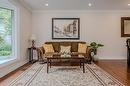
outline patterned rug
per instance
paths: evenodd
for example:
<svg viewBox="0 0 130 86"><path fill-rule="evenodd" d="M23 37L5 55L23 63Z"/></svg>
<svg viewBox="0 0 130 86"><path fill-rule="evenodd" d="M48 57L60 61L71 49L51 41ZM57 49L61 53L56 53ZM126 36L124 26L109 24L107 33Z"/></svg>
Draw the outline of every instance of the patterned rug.
<svg viewBox="0 0 130 86"><path fill-rule="evenodd" d="M85 64L85 73L83 73L82 68L81 68L78 66L52 66L52 68L50 68L48 75L47 73L46 64L42 64L36 63L33 65L18 77L18 78L8 85L9 86L124 86L124 85L114 78L114 77L107 73L96 65L94 63L90 64Z"/></svg>

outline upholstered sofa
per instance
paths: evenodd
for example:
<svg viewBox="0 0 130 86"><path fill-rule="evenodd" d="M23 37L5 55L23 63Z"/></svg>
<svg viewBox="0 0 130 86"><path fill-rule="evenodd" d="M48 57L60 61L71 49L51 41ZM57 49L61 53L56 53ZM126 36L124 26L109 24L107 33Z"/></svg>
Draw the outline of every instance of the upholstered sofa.
<svg viewBox="0 0 130 86"><path fill-rule="evenodd" d="M85 53L82 54L85 56L86 60L86 62L91 63L92 59L91 53L92 51L93 50L89 47L90 46L85 43L87 42L79 41L62 41L60 42L46 42L43 44L52 44L52 45L54 49L55 54L56 53L59 53L60 51L60 46L71 46L71 52L74 53L78 53L78 47L79 43L82 44L86 44L87 45ZM45 55L46 54L45 51L44 47L42 46L38 48L37 47L39 61L45 61L46 60Z"/></svg>

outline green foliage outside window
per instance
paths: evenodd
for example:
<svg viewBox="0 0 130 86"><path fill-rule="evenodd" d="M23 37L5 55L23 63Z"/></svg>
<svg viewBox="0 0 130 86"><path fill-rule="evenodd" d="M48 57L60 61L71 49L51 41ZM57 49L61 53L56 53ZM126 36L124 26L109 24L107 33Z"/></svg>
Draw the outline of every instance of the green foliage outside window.
<svg viewBox="0 0 130 86"><path fill-rule="evenodd" d="M12 51L12 37L11 39L12 35L12 10L1 8L0 9L0 58L4 56L8 56L11 55Z"/></svg>

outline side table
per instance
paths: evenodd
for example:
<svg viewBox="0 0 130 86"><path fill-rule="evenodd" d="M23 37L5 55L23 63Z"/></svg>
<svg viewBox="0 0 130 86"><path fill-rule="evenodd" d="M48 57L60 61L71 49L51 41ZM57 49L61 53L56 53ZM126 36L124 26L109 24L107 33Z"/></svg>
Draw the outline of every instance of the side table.
<svg viewBox="0 0 130 86"><path fill-rule="evenodd" d="M30 47L29 49L28 47L29 57L29 61L30 63L34 63L38 60L34 60L33 55L33 51L37 51L37 48L35 47Z"/></svg>

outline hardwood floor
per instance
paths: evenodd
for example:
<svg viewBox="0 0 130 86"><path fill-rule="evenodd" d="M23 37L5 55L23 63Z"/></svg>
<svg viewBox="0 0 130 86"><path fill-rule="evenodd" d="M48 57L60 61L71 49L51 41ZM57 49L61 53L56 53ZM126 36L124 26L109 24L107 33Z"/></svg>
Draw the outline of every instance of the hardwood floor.
<svg viewBox="0 0 130 86"><path fill-rule="evenodd" d="M126 86L130 86L130 69L127 68L127 62L125 61L120 61L122 60L117 61L116 59L116 61L112 61L112 59L110 62L110 60L108 61L100 61L95 63L107 72L112 75Z"/></svg>
<svg viewBox="0 0 130 86"><path fill-rule="evenodd" d="M7 86L9 83L10 82L17 78L18 76L31 66L33 64L26 63L28 64L26 64L12 72L1 78L0 79L0 86Z"/></svg>
<svg viewBox="0 0 130 86"><path fill-rule="evenodd" d="M124 86L130 86L130 70L127 69L127 65L126 61L119 60L121 61L113 60L109 60L105 61L107 60L104 60L96 62L95 63L107 72L112 75L116 78L121 82L124 84L126 85ZM0 86L7 86L8 83L17 78L17 76L24 72L25 70L29 68L32 64L25 64L25 65L12 72L4 77L0 79Z"/></svg>

